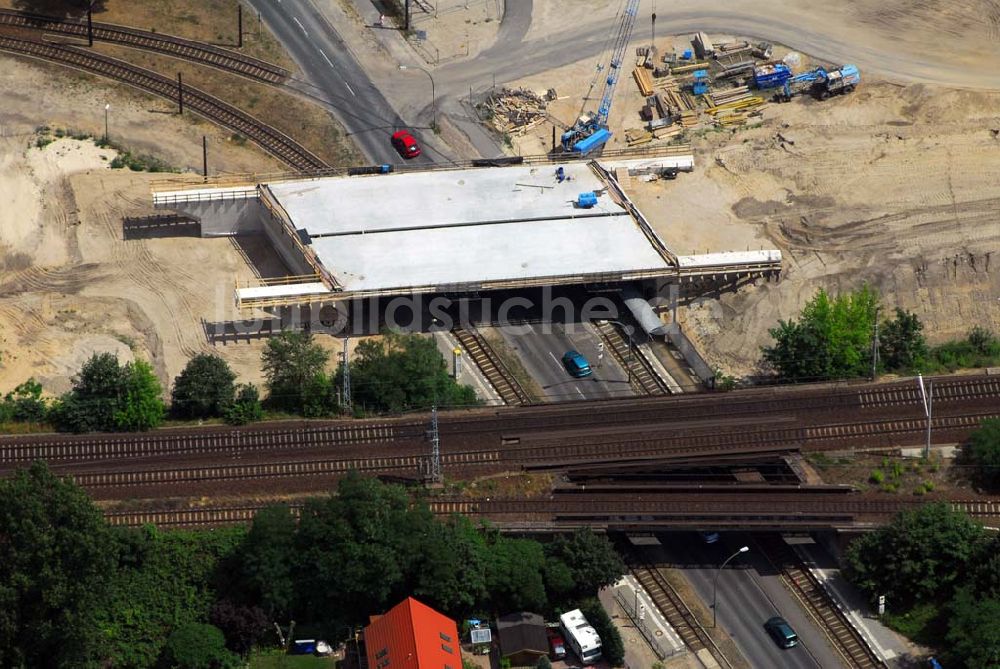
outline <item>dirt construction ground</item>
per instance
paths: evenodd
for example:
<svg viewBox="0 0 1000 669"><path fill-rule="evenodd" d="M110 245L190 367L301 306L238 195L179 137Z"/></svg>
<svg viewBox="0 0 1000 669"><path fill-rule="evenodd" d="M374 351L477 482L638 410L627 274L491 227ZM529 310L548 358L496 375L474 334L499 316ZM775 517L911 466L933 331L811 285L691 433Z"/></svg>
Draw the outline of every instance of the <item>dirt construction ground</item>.
<svg viewBox="0 0 1000 669"><path fill-rule="evenodd" d="M644 184L636 196L666 241L679 252L777 247L785 253L786 269L781 282L746 287L683 313L686 329L699 340L710 361L731 374L751 373L768 330L781 318L793 317L817 288L848 289L868 280L882 291L886 306L912 309L920 315L932 342L960 335L975 323L1000 329L1000 93L889 81L885 75L867 79L854 94L822 102L807 100L766 107L760 127L695 135L696 170L673 181ZM209 135L214 171L265 172L278 167L252 147L239 145L209 124L160 113L165 104L83 76L1 55L0 86L5 98L0 110L0 353L0 393L35 375L52 394L68 389L71 375L93 351L150 358L164 383L175 376L194 352L215 350L224 355L243 380L259 381L260 341L213 346L204 335L203 323L232 319L232 281L253 276L245 254L274 261L251 242L186 238L122 241L121 217L149 213L149 181L157 177L108 169L111 155L86 142L64 140L36 149L34 128L44 124L101 132L105 100L111 104L111 134L126 137L128 144L183 168L200 165L200 135ZM997 1L941 4L939 11L899 0L891 3L849 2L839 14L825 4L819 9L835 42L858 30L872 37L866 59L899 45L909 63L921 53L938 69L958 63L982 79L995 75L1000 36ZM539 90L555 86L560 96L583 95L593 71L593 57L574 65L520 82ZM569 0L536 3L528 40L558 32ZM630 78L623 76L613 115L615 128L637 127L638 95ZM786 22L823 3L797 0ZM559 113L572 117L578 105L567 99ZM959 30L958 17L982 17ZM746 13L747 2L736 2L732 11ZM466 25L458 11L449 20ZM657 21L664 40L669 26Z"/></svg>

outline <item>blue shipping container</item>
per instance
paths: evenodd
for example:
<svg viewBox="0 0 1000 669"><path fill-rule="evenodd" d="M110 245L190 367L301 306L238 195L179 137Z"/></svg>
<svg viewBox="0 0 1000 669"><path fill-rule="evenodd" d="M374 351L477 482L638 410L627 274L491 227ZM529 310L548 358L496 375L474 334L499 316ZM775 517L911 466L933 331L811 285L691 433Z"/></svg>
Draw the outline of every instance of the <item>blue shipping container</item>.
<svg viewBox="0 0 1000 669"><path fill-rule="evenodd" d="M789 68L783 62L759 66L754 69L754 84L759 89L773 88L783 86L785 82L791 78L792 74Z"/></svg>
<svg viewBox="0 0 1000 669"><path fill-rule="evenodd" d="M579 141L574 145L572 150L577 153L586 154L602 145L608 141L612 135L610 131L604 128L600 128L587 138Z"/></svg>

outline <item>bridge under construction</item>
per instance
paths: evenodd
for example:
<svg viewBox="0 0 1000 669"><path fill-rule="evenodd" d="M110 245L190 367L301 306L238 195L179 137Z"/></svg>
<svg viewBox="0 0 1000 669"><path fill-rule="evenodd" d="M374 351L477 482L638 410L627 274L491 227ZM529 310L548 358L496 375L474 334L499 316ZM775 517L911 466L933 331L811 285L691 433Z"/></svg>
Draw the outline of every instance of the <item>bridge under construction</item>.
<svg viewBox="0 0 1000 669"><path fill-rule="evenodd" d="M241 309L274 308L400 295L472 293L558 285L608 285L650 282L657 286L702 277L739 278L779 275L781 268L781 251L769 250L682 255L673 251L629 197L628 187L636 179L670 178L695 166L689 147L675 147L664 155L560 162L514 160L519 164L415 170L302 178L282 178L250 185L154 189L154 207L173 210L200 222L203 237L263 233L294 275L235 286L234 299Z"/></svg>

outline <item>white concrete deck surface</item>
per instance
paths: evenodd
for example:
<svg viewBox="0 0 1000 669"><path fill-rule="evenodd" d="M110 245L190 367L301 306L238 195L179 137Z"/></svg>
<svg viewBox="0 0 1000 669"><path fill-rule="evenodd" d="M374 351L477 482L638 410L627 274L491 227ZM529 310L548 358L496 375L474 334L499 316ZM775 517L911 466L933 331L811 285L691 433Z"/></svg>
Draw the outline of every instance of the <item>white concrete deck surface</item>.
<svg viewBox="0 0 1000 669"><path fill-rule="evenodd" d="M312 237L335 234L359 233L420 227L451 226L485 222L550 218L624 211L605 194L592 209L575 209L573 203L581 192L600 190L604 185L584 162L563 165L568 180L558 183L555 176L556 166L487 168L447 171L435 171L369 176L327 178L271 184L267 186L298 228L305 228Z"/></svg>
<svg viewBox="0 0 1000 669"><path fill-rule="evenodd" d="M346 291L361 291L546 277L667 269L667 264L650 244L629 215L583 219L569 219L441 228L317 238L311 244L326 268L333 273Z"/></svg>

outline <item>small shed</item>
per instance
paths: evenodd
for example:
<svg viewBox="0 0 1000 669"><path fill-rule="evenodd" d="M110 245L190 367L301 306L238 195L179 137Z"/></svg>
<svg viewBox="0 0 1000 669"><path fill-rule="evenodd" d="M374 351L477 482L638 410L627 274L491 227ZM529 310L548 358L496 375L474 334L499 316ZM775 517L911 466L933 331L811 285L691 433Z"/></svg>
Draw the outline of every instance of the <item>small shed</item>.
<svg viewBox="0 0 1000 669"><path fill-rule="evenodd" d="M499 618L497 622L497 628L501 657L510 660L512 666L534 666L540 656L548 655L548 640L545 623L543 617L537 614L526 612L519 612L506 615Z"/></svg>

